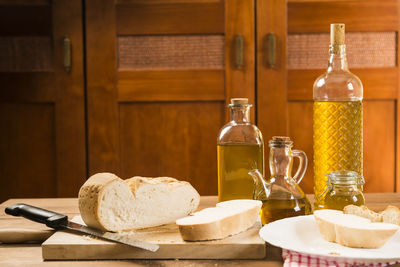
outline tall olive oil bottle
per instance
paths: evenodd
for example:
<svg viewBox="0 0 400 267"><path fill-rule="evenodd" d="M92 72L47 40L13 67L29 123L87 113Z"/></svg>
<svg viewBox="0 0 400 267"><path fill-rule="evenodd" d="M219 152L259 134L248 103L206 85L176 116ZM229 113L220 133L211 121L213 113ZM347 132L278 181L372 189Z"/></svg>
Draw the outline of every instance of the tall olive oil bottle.
<svg viewBox="0 0 400 267"><path fill-rule="evenodd" d="M230 109L231 121L224 126L220 131L217 142L218 178L218 193L219 201L223 201L235 199L253 199L254 183L253 179L249 174L250 170L257 169L264 175L264 145L262 135L259 129L251 123L249 114L251 105L246 98L233 98L228 106Z"/></svg>
<svg viewBox="0 0 400 267"><path fill-rule="evenodd" d="M363 88L360 79L349 71L346 57L345 36L345 24L331 24L331 30L328 67L326 72L316 79L313 89L314 107L313 107L314 175L314 185L315 203L314 208L318 209L325 208L324 199L324 193L327 186L327 176L330 172L344 170L357 172L361 177L363 173L362 124L362 110Z"/></svg>

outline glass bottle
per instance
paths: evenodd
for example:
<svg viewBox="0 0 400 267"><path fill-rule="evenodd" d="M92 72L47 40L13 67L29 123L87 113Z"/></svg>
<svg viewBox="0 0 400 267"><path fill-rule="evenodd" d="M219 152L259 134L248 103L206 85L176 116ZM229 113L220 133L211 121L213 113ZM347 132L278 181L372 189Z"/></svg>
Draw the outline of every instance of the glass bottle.
<svg viewBox="0 0 400 267"><path fill-rule="evenodd" d="M361 176L363 175L362 125L362 110L363 88L360 79L349 71L346 56L346 50L344 42L344 24L331 24L331 43L329 51L330 55L327 71L315 80L313 90L314 106L313 110L314 150L314 181L315 209L325 208L323 192L326 192L327 180L326 174L338 170L347 170L354 171Z"/></svg>
<svg viewBox="0 0 400 267"><path fill-rule="evenodd" d="M261 200L263 203L260 213L261 221L263 225L279 219L302 215L307 215L311 213L311 206L305 194L299 185L307 169L307 156L302 150L292 150L293 142L287 137L275 136L269 141L270 151L269 163L271 176L268 180L264 178L258 170L252 170L250 173L255 181L254 199ZM293 158L298 156L299 160L298 169L293 177L292 174Z"/></svg>
<svg viewBox="0 0 400 267"><path fill-rule="evenodd" d="M218 197L219 201L223 201L235 199L252 199L254 185L252 177L248 174L250 170L258 169L264 174L264 145L261 132L256 126L251 123L249 114L251 105L246 98L233 98L228 106L230 109L231 121L221 128L217 141L218 177Z"/></svg>
<svg viewBox="0 0 400 267"><path fill-rule="evenodd" d="M359 206L364 205L365 201L361 188L364 183L364 179L355 172L351 171L334 171L327 175L328 177L327 184L328 188L327 189L328 191L325 197L325 207L329 209L343 210L345 206L352 204Z"/></svg>

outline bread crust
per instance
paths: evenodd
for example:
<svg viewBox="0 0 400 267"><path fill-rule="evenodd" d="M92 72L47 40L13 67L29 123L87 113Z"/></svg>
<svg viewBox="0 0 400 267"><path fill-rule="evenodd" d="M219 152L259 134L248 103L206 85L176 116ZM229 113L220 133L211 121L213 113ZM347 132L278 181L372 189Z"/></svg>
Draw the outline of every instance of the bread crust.
<svg viewBox="0 0 400 267"><path fill-rule="evenodd" d="M135 176L133 177L125 180L125 181L129 186L130 187L133 194L135 195L135 193L142 185L149 184L154 185L166 183L171 191L175 188L188 185L192 187L190 183L185 181L180 181L174 178L170 177L155 177L153 178L149 177Z"/></svg>
<svg viewBox="0 0 400 267"><path fill-rule="evenodd" d="M349 205L344 208L343 212L346 214L353 214L362 217L370 219L373 222L379 222L390 223L395 224L400 226L400 211L399 207L388 205L385 210L380 212L381 213L377 213L371 210L366 206L361 206Z"/></svg>
<svg viewBox="0 0 400 267"><path fill-rule="evenodd" d="M225 238L232 235L237 234L246 230L253 226L259 216L259 212L262 204L261 201L259 206L255 206L241 213L230 215L218 220L213 221L206 223L191 224L187 224L182 222L185 218L177 221L181 235L183 240L190 241L210 240L221 239ZM196 214L192 215L196 217ZM216 207L219 208L224 208L222 207Z"/></svg>
<svg viewBox="0 0 400 267"><path fill-rule="evenodd" d="M362 217L357 214L345 214L335 210L320 210L314 212L314 216L317 222L318 227L321 234L327 241L334 242L344 246L356 248L378 248L385 244L388 239L395 234L399 227L393 224L378 222L373 222L368 218ZM353 209L351 207L347 211L358 211L363 209Z"/></svg>
<svg viewBox="0 0 400 267"><path fill-rule="evenodd" d="M361 228L351 227L341 224L335 224L336 232L336 242L344 246L356 248L379 248L385 244L389 238L397 232L398 228L384 229L367 229ZM386 223L377 223L375 222L370 225L378 224L382 225ZM388 224L389 228L393 224Z"/></svg>
<svg viewBox="0 0 400 267"><path fill-rule="evenodd" d="M400 226L400 210L398 207L389 205L384 211L380 212L380 214L382 217L382 221L386 223L390 223L395 224Z"/></svg>
<svg viewBox="0 0 400 267"><path fill-rule="evenodd" d="M164 177L150 178L137 176L126 180L122 180L117 176L111 173L99 173L92 176L84 183L79 192L79 207L82 218L87 225L98 229L112 231L120 231L131 230L156 226L173 222L177 219L186 216L198 208L200 196L196 190L187 182L168 177ZM131 227L127 228L120 223L121 229L109 223L107 218L112 218L114 216L104 215L104 211L110 211L110 209L104 207L104 203L103 196L108 188L115 183L122 183L124 193L126 185L126 193L133 194L126 201L129 206L132 210L128 212L122 212L124 220L130 223ZM144 198L140 188L145 185L150 187L149 193ZM117 208L117 213L121 213L121 209ZM112 207L117 207L113 203ZM173 202L176 204L169 204Z"/></svg>
<svg viewBox="0 0 400 267"><path fill-rule="evenodd" d="M346 214L351 214L355 215L369 219L373 222L382 222L382 215L371 210L366 206L365 205L359 206L353 205L349 205L344 207L343 212Z"/></svg>
<svg viewBox="0 0 400 267"><path fill-rule="evenodd" d="M105 187L109 184L117 180L121 180L119 177L111 173L98 173L91 176L82 186L79 191L78 198L79 208L81 216L84 221L88 226L103 230L108 230L100 222L99 214L100 200Z"/></svg>

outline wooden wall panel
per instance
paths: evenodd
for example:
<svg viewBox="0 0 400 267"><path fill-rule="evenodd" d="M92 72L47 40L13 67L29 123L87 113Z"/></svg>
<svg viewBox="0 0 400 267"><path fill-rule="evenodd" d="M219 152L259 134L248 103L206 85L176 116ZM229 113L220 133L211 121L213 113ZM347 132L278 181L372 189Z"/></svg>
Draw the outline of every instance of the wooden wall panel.
<svg viewBox="0 0 400 267"><path fill-rule="evenodd" d="M210 0L163 0L149 1L137 0L103 1L86 0L87 46L92 48L87 50L87 82L89 146L89 174L101 171L115 172L125 178L135 175L160 176L168 175L188 180L203 194L217 194L216 145L217 135L229 114L225 104L233 97L249 97L251 102L255 103L254 81L254 0L234 1ZM232 41L238 33L244 37L243 57L244 61L243 68L238 70L231 67L235 47Z"/></svg>
<svg viewBox="0 0 400 267"><path fill-rule="evenodd" d="M245 97L249 98L249 103L256 104L255 89L255 27L254 0L244 0L242 1L225 1L225 8L226 12L225 21L225 78L226 86L225 90L226 94L226 104L230 103L230 98ZM235 38L240 35L243 39L242 56L242 67L236 67L236 58L239 47L236 43ZM254 124L256 121L255 115L256 111L255 107L251 109L251 120ZM227 121L229 118L229 112L226 112L225 117Z"/></svg>
<svg viewBox="0 0 400 267"><path fill-rule="evenodd" d="M321 32L329 32L329 24L337 22L346 23L346 31L397 31L398 27L398 7L397 0L359 0L337 1L328 0L328 1L289 0L287 17L288 21L288 33Z"/></svg>
<svg viewBox="0 0 400 267"><path fill-rule="evenodd" d="M120 104L120 133L121 177L126 178L136 175L150 176L169 176L188 181L196 188L201 195L217 195L217 189L216 138L219 130L224 123L224 105L222 101L217 102L197 103L186 102L176 103L172 102L160 104L156 103L132 103Z"/></svg>
<svg viewBox="0 0 400 267"><path fill-rule="evenodd" d="M0 7L0 36L22 36L45 35L50 35L52 32L52 9L51 5L43 4L45 5L19 5L11 4L9 5L4 5Z"/></svg>
<svg viewBox="0 0 400 267"><path fill-rule="evenodd" d="M396 63L397 47L396 32L348 32L345 37L346 47L346 51L349 69L360 68L396 67ZM302 34L289 34L287 48L289 57L287 65L288 69L325 69L327 66L327 58L329 54L327 47L330 41L330 33L304 33Z"/></svg>
<svg viewBox="0 0 400 267"><path fill-rule="evenodd" d="M197 35L177 35L123 36L118 37L118 70L124 70L167 69L167 70L176 69L224 69L224 35Z"/></svg>
<svg viewBox="0 0 400 267"><path fill-rule="evenodd" d="M184 2L162 1L157 2L151 1L130 1L129 4L116 4L117 29L116 30L118 35L163 34L184 34L207 33L224 33L224 1L220 0L204 2L197 3L195 2L185 3Z"/></svg>
<svg viewBox="0 0 400 267"><path fill-rule="evenodd" d="M56 92L55 112L56 118L56 149L57 167L56 171L57 183L57 197L76 197L80 187L85 181L87 175L86 168L86 145L84 81L83 54L82 3L77 0L58 0L52 2L52 18L54 57L55 85L54 83L53 88ZM66 36L70 39L71 45L71 68L68 73L64 67L64 50L63 41Z"/></svg>
<svg viewBox="0 0 400 267"><path fill-rule="evenodd" d="M87 97L88 139L89 175L99 172L104 171L119 173L119 134L117 91L117 75L115 6L114 1L104 0L100 1L94 0L89 0L85 2L86 6L86 45L92 49L87 49Z"/></svg>
<svg viewBox="0 0 400 267"><path fill-rule="evenodd" d="M366 182L365 187L365 192L393 192L395 189L395 150L396 136L395 138L396 105L396 101L364 101L363 105L364 115L363 137L364 149L364 174Z"/></svg>
<svg viewBox="0 0 400 267"><path fill-rule="evenodd" d="M0 0L0 36L8 35L0 38L6 45L1 46L1 60L7 59L5 68L0 69L0 81L2 88L0 95L0 102L3 107L0 111L1 129L6 129L0 136L7 139L0 149L0 168L8 173L0 176L7 178L2 181L2 188L9 188L0 192L0 197L76 197L79 189L86 177L86 161L84 87L83 80L82 4L80 0L28 1L19 0L12 3ZM67 36L69 38L72 49L71 59L72 65L68 72L64 67L64 40Z"/></svg>
<svg viewBox="0 0 400 267"><path fill-rule="evenodd" d="M52 54L53 56L52 41L50 36L46 37L34 36L36 37L0 37L0 72L46 72L53 70L53 61Z"/></svg>
<svg viewBox="0 0 400 267"><path fill-rule="evenodd" d="M118 74L118 100L122 102L133 101L205 101L209 100L213 101L217 100L221 101L225 99L224 80L224 75L223 70L201 70L195 71L191 70L185 71L172 71L120 71Z"/></svg>
<svg viewBox="0 0 400 267"><path fill-rule="evenodd" d="M32 72L28 73L6 72L0 72L0 80L3 85L5 89L0 90L0 102L29 102L31 103L36 102L40 103L41 102L54 102L56 98L56 91L53 85L55 81L55 73L36 73ZM9 87L4 85L12 85Z"/></svg>
<svg viewBox="0 0 400 267"><path fill-rule="evenodd" d="M287 80L286 63L286 57L287 53L286 49L287 23L286 19L287 11L287 5L286 1L276 0L269 1L257 0L257 88L257 102L258 124L266 143L272 136L281 135L286 136L288 132ZM276 64L272 68L267 65L268 53L268 41L267 37L270 32L276 34Z"/></svg>
<svg viewBox="0 0 400 267"><path fill-rule="evenodd" d="M292 139L294 143L293 148L301 150L305 152L308 158L309 163L307 169L306 174L301 183L300 186L306 193L313 193L313 188L314 184L313 177L313 129L313 102L309 101L305 102L288 102L288 116L289 120L288 135ZM298 163L296 159L293 165L294 171L297 169Z"/></svg>
<svg viewBox="0 0 400 267"><path fill-rule="evenodd" d="M394 170L395 160L395 139L394 135L395 131L395 101L372 101L363 101L363 112L364 110L363 121L364 125L363 129L364 159L363 157L364 167L364 175L366 182L364 190L368 192L394 192L395 183L395 174ZM289 102L289 135L294 141L294 148L306 151L310 164L313 160L313 134L312 130L313 124L312 120L313 116L313 102L309 101L305 102ZM309 164L306 175L301 184L301 188L307 193L313 193L313 165ZM294 167L296 169L296 162Z"/></svg>
<svg viewBox="0 0 400 267"><path fill-rule="evenodd" d="M57 197L56 188L57 182L55 178L56 169L55 110L53 104L23 104L1 103L0 106L0 144L0 202L12 197Z"/></svg>

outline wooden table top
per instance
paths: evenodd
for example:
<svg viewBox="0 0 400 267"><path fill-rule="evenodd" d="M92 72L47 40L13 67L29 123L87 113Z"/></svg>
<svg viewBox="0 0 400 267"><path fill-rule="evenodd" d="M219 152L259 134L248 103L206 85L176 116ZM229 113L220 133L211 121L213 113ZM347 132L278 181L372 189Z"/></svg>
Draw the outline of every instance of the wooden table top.
<svg viewBox="0 0 400 267"><path fill-rule="evenodd" d="M99 261L48 261L44 262L42 258L40 244L0 244L0 266L12 265L27 266L111 266L141 266L145 265L156 266L242 266L282 266L281 249L267 245L267 255L265 259L261 260L131 260L109 261L105 260ZM0 229L13 228L38 229L49 229L45 226L22 218L13 217L5 214L4 211L5 207L19 202L26 203L46 209L65 214L71 217L79 214L77 198L52 198L50 199L11 199L5 202L0 205ZM400 208L400 194L396 193L372 193L365 194L366 204L370 209L377 211L383 210L388 205L394 205ZM215 205L217 201L217 197L213 196L201 197L200 209ZM309 195L311 202L313 198Z"/></svg>

